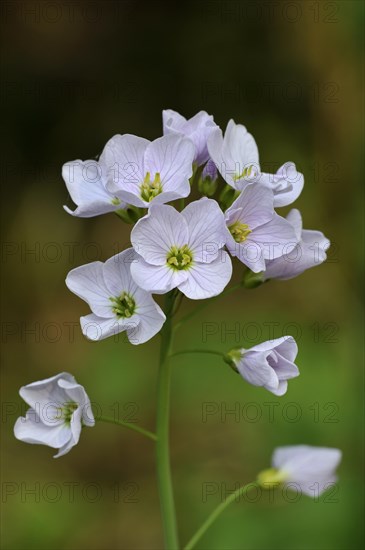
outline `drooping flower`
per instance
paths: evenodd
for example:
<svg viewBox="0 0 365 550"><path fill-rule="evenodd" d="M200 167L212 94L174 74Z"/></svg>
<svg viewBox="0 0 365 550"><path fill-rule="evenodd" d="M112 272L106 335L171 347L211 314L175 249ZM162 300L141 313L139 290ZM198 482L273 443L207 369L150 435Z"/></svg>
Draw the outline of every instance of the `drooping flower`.
<svg viewBox="0 0 365 550"><path fill-rule="evenodd" d="M309 268L319 265L325 261L327 257L326 252L330 245L330 241L326 238L322 232L318 231L302 229L302 220L300 212L296 209L292 209L289 213L286 219L293 226L298 244L292 250L280 257L270 260L266 262L266 269L263 275L264 280L275 278L284 280L293 278L299 275Z"/></svg>
<svg viewBox="0 0 365 550"><path fill-rule="evenodd" d="M237 124L231 119L227 126L224 136L221 130L217 127L208 138L208 150L211 158L216 165L224 180L236 190L241 191L249 184L263 184L271 188L274 194L274 207L289 205L301 194L304 183L303 175L297 171L294 163L288 162L279 168L276 174L270 174L261 172L257 145L253 137L242 124Z"/></svg>
<svg viewBox="0 0 365 550"><path fill-rule="evenodd" d="M190 192L190 186L189 179L192 174L192 164L195 152L194 144L191 140L180 135L169 134L161 137L151 142L146 139L128 134L123 135L117 135L110 139L103 152L102 159L108 167L108 176L106 186L108 192L125 202L137 207L148 208L153 204L162 204L180 198L187 197Z"/></svg>
<svg viewBox="0 0 365 550"><path fill-rule="evenodd" d="M215 122L212 115L208 115L205 111L201 111L191 118L187 120L187 119L175 111L169 109L163 111L163 131L165 135L172 133L179 134L188 137L193 141L195 148L195 153L193 161L198 167L203 164L209 159L209 155L207 147L207 142L208 138L214 129L218 128Z"/></svg>
<svg viewBox="0 0 365 550"><path fill-rule="evenodd" d="M79 160L71 161L64 164L62 168L62 175L69 193L77 207L73 212L69 207L64 206L65 211L74 216L87 218L127 208L126 204L106 189L107 177L107 168L101 155L100 161L90 160L85 161Z"/></svg>
<svg viewBox="0 0 365 550"><path fill-rule="evenodd" d="M342 454L340 450L335 448L319 447L304 445L298 445L296 446L286 446L275 449L272 459L272 468L265 470L259 474L258 479L259 484L265 488L273 484L279 484L300 490L302 493L312 497L317 497L338 480L335 472L342 458Z"/></svg>
<svg viewBox="0 0 365 550"><path fill-rule="evenodd" d="M225 218L227 227L226 234L226 244L229 251L254 272L257 273L265 270L266 261L282 256L286 252L290 252L298 241L295 231L291 223L275 213L273 203L273 191L265 185L253 184L245 187L239 196L225 213Z"/></svg>
<svg viewBox="0 0 365 550"><path fill-rule="evenodd" d="M161 294L167 292L176 287L190 299L202 299L220 294L231 278L232 270L232 264L228 254L222 250L225 240L225 232L224 215L215 200L203 198L190 204L180 213L171 206L163 205L157 205L151 207L147 216L137 222L131 233L131 241L140 258L138 262L132 264L131 269L132 276L138 285L148 291Z"/></svg>
<svg viewBox="0 0 365 550"><path fill-rule="evenodd" d="M55 458L65 455L74 446L78 443L83 426L94 426L95 422L89 399L84 389L71 374L64 372L53 377L24 386L19 391L20 395L30 407L27 412L25 417L18 418L14 427L14 434L16 438L26 443L47 445L58 450Z"/></svg>
<svg viewBox="0 0 365 550"><path fill-rule="evenodd" d="M165 320L165 315L149 293L139 288L131 276L131 265L138 259L132 247L110 258L104 263L97 261L73 269L66 278L66 283L69 289L89 304L92 313L80 319L83 335L92 340L100 340L119 333L126 330L130 343L137 345L146 342L159 332Z"/></svg>
<svg viewBox="0 0 365 550"><path fill-rule="evenodd" d="M241 348L232 350L228 355L232 361L235 368L247 382L253 385L263 387L275 395L280 396L286 394L289 379L299 376L299 371L297 367L294 363L298 350L297 345L293 337L289 336L279 338L256 345L248 349Z"/></svg>

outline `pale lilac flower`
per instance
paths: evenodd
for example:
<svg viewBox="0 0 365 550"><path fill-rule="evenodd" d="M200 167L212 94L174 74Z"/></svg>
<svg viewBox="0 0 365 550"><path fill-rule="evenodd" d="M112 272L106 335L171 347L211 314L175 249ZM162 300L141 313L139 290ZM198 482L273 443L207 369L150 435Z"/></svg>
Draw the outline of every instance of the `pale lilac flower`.
<svg viewBox="0 0 365 550"><path fill-rule="evenodd" d="M298 243L292 250L280 257L266 262L266 269L263 275L264 280L275 278L284 280L293 278L299 275L309 268L319 265L325 261L327 257L326 252L330 245L330 241L326 238L322 232L318 231L302 229L302 219L300 213L297 209L292 209L289 213L286 219L293 227L295 231Z"/></svg>
<svg viewBox="0 0 365 550"><path fill-rule="evenodd" d="M298 350L297 344L292 336L285 336L280 338L258 344L248 349L237 349L233 350L228 354L237 370L246 381L253 385L263 387L275 395L281 396L286 393L288 384L287 380L299 376L299 371L297 367L294 363Z"/></svg>
<svg viewBox="0 0 365 550"><path fill-rule="evenodd" d="M295 446L286 446L275 449L272 459L272 468L261 472L258 477L258 482L264 487L273 484L280 484L301 492L312 497L317 497L337 481L337 477L335 472L342 458L342 454L340 450L335 448L319 447L315 447L306 445L299 445Z"/></svg>
<svg viewBox="0 0 365 550"><path fill-rule="evenodd" d="M55 459L69 452L71 448L78 443L83 426L94 426L95 422L89 399L84 389L71 374L64 372L53 377L24 386L19 391L20 395L30 407L27 412L25 417L18 418L14 427L14 434L16 438L26 443L47 445L58 450Z"/></svg>
<svg viewBox="0 0 365 550"><path fill-rule="evenodd" d="M128 134L124 135L117 135L110 139L103 152L101 159L108 167L108 175L106 187L109 193L123 201L138 207L147 208L154 204L161 204L188 196L190 192L190 186L189 179L192 174L192 164L196 148L191 140L180 135L171 134L163 136L151 142L146 139Z"/></svg>
<svg viewBox="0 0 365 550"><path fill-rule="evenodd" d="M207 141L212 131L218 127L214 121L213 116L209 115L205 111L201 111L191 118L187 120L187 119L175 111L169 109L163 111L163 131L165 135L172 133L183 135L189 138L193 141L195 148L195 155L193 161L198 167L203 164L209 159L209 155L207 147Z"/></svg>
<svg viewBox="0 0 365 550"><path fill-rule="evenodd" d="M126 204L106 189L107 175L108 170L101 156L100 162L93 160L84 161L80 160L71 161L64 164L62 168L62 175L71 198L77 207L73 212L69 207L64 206L65 211L74 216L87 218L127 208Z"/></svg>
<svg viewBox="0 0 365 550"><path fill-rule="evenodd" d="M138 221L131 233L131 240L134 247L140 256L140 261L131 265L131 273L137 284L146 290L160 294L165 293L176 287L190 299L202 299L220 294L231 278L232 266L229 256L225 251L221 250L224 245L225 235L224 215L220 209L217 202L211 199L203 198L189 204L181 213L170 206L162 205L151 206L148 215Z"/></svg>
<svg viewBox="0 0 365 550"><path fill-rule="evenodd" d="M104 263L97 261L76 268L69 273L66 279L66 283L69 289L89 304L92 313L80 319L83 335L92 340L101 340L126 330L129 341L133 344L141 344L149 340L159 332L165 320L165 316L161 309L154 301L151 294L138 287L130 275L131 267L137 258L134 250L130 248L112 257Z"/></svg>
<svg viewBox="0 0 365 550"><path fill-rule="evenodd" d="M288 162L279 168L276 174L263 173L260 168L258 148L253 137L242 124L237 124L231 119L227 126L225 134L218 128L213 131L208 139L208 150L211 158L216 165L224 180L236 190L241 191L249 184L263 184L271 188L274 194L274 207L289 205L301 194L304 183L303 175L296 171L295 163Z"/></svg>
<svg viewBox="0 0 365 550"><path fill-rule="evenodd" d="M281 256L286 252L290 252L298 241L293 226L285 219L275 213L273 203L273 191L265 185L253 184L245 187L239 196L225 213L225 218L227 227L226 234L226 244L230 253L235 256L255 273L265 270L266 261Z"/></svg>

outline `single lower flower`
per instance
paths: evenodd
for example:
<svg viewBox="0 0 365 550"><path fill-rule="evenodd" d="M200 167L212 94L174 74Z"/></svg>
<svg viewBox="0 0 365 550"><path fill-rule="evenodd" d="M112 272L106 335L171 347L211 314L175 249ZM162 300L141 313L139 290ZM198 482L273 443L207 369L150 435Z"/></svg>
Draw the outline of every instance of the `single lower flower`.
<svg viewBox="0 0 365 550"><path fill-rule="evenodd" d="M47 445L58 450L55 459L69 452L71 448L78 443L83 426L94 426L95 422L89 399L83 387L77 383L74 377L68 373L62 373L53 377L24 386L19 391L20 395L30 407L27 412L25 417L18 418L14 427L14 434L16 438L26 443Z"/></svg>
<svg viewBox="0 0 365 550"><path fill-rule="evenodd" d="M291 223L275 213L273 202L273 191L265 185L251 184L246 186L239 196L225 212L226 229L226 244L230 253L237 258L254 272L258 273L265 270L267 260L273 259L282 256L285 251L291 251L298 241L295 231Z"/></svg>
<svg viewBox="0 0 365 550"><path fill-rule="evenodd" d="M69 273L66 279L66 283L69 289L89 304L92 313L80 319L83 335L92 340L101 340L126 330L129 341L133 344L141 344L149 340L159 332L166 318L160 307L156 303L149 292L139 288L131 276L131 265L139 260L132 247L110 258L104 263L97 261L76 268Z"/></svg>
<svg viewBox="0 0 365 550"><path fill-rule="evenodd" d="M267 488L273 485L288 485L289 489L294 484L296 489L298 489L304 494L314 497L318 496L338 480L335 472L341 460L342 454L340 450L335 448L319 447L304 445L298 445L296 446L286 446L275 449L272 459L272 468L265 470L258 475L258 482L262 487Z"/></svg>
<svg viewBox="0 0 365 550"><path fill-rule="evenodd" d="M293 227L298 243L292 250L278 258L270 260L266 262L266 268L263 274L263 279L266 280L275 278L285 280L293 278L299 275L309 268L319 265L325 261L327 257L326 252L330 245L330 241L326 238L322 232L318 231L302 229L302 220L300 212L296 209L292 209L289 213L286 219Z"/></svg>
<svg viewBox="0 0 365 550"><path fill-rule="evenodd" d="M190 186L189 179L192 174L192 167L195 151L194 143L189 139L180 135L171 134L163 136L151 142L146 139L132 135L126 134L124 135L117 135L110 139L103 152L101 159L108 167L108 177L106 187L109 193L123 201L140 208L148 208L153 204L161 204L188 196L190 192Z"/></svg>
<svg viewBox="0 0 365 550"><path fill-rule="evenodd" d="M280 338L258 344L248 349L243 348L231 350L228 355L232 365L246 381L255 386L261 386L277 396L282 396L287 392L288 380L298 376L300 372L294 362L298 352L298 347L293 337L289 336L285 336Z"/></svg>
<svg viewBox="0 0 365 550"><path fill-rule="evenodd" d="M205 111L201 111L191 118L187 120L187 119L175 111L169 109L163 111L163 131L165 135L171 133L183 135L189 138L193 141L195 148L195 153L193 161L198 167L203 164L209 159L209 155L207 147L207 140L212 131L218 127L215 122L212 115L208 115Z"/></svg>
<svg viewBox="0 0 365 550"><path fill-rule="evenodd" d="M74 216L87 218L119 210L123 210L127 208L127 204L106 189L107 177L107 168L101 156L100 162L93 160L84 161L80 160L71 161L64 164L62 168L62 175L71 198L77 207L73 212L69 207L64 206L65 211Z"/></svg>
<svg viewBox="0 0 365 550"><path fill-rule="evenodd" d="M134 247L139 256L139 261L132 264L131 269L132 276L138 285L151 292L163 294L177 287L183 294L192 299L204 299L220 294L231 278L232 270L232 264L228 254L222 249L225 241L225 231L224 216L217 202L211 199L203 198L189 204L181 213L172 207L165 205L158 205L150 207L149 214L137 222L131 233L131 240Z"/></svg>

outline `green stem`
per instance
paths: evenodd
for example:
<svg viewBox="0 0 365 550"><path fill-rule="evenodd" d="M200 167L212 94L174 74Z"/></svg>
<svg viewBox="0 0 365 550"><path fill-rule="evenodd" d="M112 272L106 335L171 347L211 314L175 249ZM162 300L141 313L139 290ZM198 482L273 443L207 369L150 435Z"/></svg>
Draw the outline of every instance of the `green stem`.
<svg viewBox="0 0 365 550"><path fill-rule="evenodd" d="M161 346L157 393L157 424L156 428L157 436L156 452L157 464L157 473L160 502L163 526L165 545L168 550L178 550L178 539L174 501L170 466L169 447L169 417L170 395L170 387L171 371L169 361L169 356L172 343L172 315L177 294L177 291L172 291L165 295L165 308L166 320L161 333L162 337Z"/></svg>
<svg viewBox="0 0 365 550"><path fill-rule="evenodd" d="M212 350L206 349L208 350L200 349L190 349L186 350L181 350L173 353L168 357L173 357L185 354L198 353L207 354L211 354L219 356L223 358L227 357L226 356L223 352Z"/></svg>
<svg viewBox="0 0 365 550"><path fill-rule="evenodd" d="M245 494L251 488L255 486L254 484L250 483L240 488L233 493L214 510L207 519L193 536L184 548L184 550L192 550L196 544L215 521L226 508L237 499Z"/></svg>
<svg viewBox="0 0 365 550"><path fill-rule="evenodd" d="M111 417L106 417L101 416L97 417L97 421L99 421L113 424L124 427L139 433L155 441L157 440L157 436L153 433L138 426L131 423L126 422L118 420L115 419Z"/></svg>
<svg viewBox="0 0 365 550"><path fill-rule="evenodd" d="M219 295L208 300L206 300L192 311L180 319L180 321L175 325L174 330L175 331L182 326L185 322L189 320L198 313L210 305L214 301L222 297L226 296L242 287L241 282L229 288L224 291Z"/></svg>

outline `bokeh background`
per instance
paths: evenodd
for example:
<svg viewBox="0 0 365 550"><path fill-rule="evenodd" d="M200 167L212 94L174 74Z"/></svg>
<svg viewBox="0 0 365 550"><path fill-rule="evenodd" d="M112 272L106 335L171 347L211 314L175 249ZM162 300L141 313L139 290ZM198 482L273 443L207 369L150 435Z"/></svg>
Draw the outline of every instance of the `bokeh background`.
<svg viewBox="0 0 365 550"><path fill-rule="evenodd" d="M267 467L275 446L303 443L338 447L343 450L339 489L316 501L278 493L272 503L268 494L232 505L200 542L197 548L262 550L281 549L357 549L362 547L362 451L363 407L361 279L360 272L363 257L361 215L363 180L361 157L363 153L362 53L364 13L362 1L188 1L177 3L130 1L2 2L2 157L3 283L2 526L2 548L18 550L162 549L162 536L154 468L153 443L117 426L99 424L93 429L85 429L80 442L67 456L55 461L50 448L26 445L13 439L13 423L25 408L17 394L20 386L67 370L84 385L98 411L154 429L158 338L139 348L123 340L88 343L81 335L77 321L89 308L67 290L63 280L70 269L89 261L104 260L129 245L129 227L112 214L88 220L75 219L63 212L62 205L71 203L60 175L65 160L94 158L114 133L133 133L152 139L161 135L161 110L170 107L189 117L204 108L223 128L231 117L247 126L257 141L263 168L274 169L291 159L305 175L305 189L295 206L302 210L305 228L321 229L332 242L328 263L287 282L272 282L256 290L243 290L207 307L179 332L174 348L205 347L224 351L241 343L246 346L288 333L298 338L301 377L291 382L287 395L279 399L259 388L250 387L215 356L184 356L175 359L172 393L171 452L181 541L186 542L207 515L236 484L254 481L257 472ZM193 308L187 301L182 304L181 315ZM236 263L235 280L239 281L242 267Z"/></svg>

